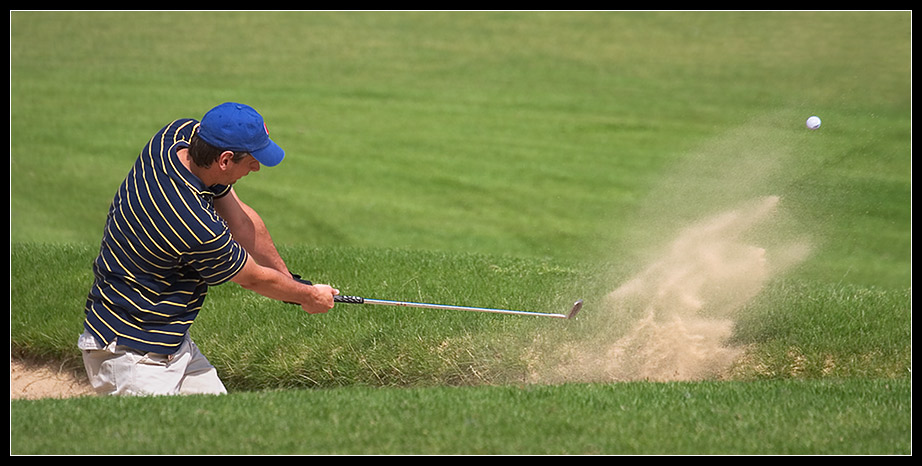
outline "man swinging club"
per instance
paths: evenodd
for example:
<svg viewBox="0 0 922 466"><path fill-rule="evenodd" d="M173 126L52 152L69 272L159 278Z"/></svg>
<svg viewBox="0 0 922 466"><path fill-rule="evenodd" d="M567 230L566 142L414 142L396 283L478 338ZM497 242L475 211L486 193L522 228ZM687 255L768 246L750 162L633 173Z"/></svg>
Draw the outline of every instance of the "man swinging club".
<svg viewBox="0 0 922 466"><path fill-rule="evenodd" d="M99 253L93 264L94 280L86 301L84 331L78 341L89 378L97 393L123 395L226 394L226 390L215 370L189 336L189 329L203 305L208 287L231 281L269 298L299 304L308 313L323 313L333 308L337 290L327 285L311 285L296 279L288 270L259 215L240 200L232 185L241 178L264 167L278 166L286 153L270 139L263 117L250 106L228 102L209 110L200 122L193 119L176 119L156 133L145 147L116 194L109 209Z"/></svg>

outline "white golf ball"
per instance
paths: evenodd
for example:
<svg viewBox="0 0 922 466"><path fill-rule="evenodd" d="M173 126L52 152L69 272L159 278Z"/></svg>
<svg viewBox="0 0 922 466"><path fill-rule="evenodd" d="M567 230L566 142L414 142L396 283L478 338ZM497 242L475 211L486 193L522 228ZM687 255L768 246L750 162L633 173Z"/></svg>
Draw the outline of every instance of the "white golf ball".
<svg viewBox="0 0 922 466"><path fill-rule="evenodd" d="M806 121L806 125L808 129L814 130L818 129L821 125L821 121L819 117L815 116L810 116Z"/></svg>

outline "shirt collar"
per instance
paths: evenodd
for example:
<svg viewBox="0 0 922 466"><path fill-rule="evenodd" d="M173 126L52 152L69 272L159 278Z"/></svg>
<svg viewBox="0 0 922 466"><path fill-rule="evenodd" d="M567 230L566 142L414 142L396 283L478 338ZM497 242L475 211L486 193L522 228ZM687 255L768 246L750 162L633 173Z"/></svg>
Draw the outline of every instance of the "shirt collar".
<svg viewBox="0 0 922 466"><path fill-rule="evenodd" d="M172 165L170 175L193 190L196 194L206 196L214 196L218 186L207 186L184 165L179 158L178 150L189 147L188 143L184 141L179 141L169 149L170 164Z"/></svg>

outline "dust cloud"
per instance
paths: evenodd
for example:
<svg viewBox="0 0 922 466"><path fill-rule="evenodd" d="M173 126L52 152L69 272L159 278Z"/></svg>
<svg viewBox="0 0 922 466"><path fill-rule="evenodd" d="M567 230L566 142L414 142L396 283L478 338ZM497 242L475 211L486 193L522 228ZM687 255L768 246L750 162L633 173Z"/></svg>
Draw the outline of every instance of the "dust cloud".
<svg viewBox="0 0 922 466"><path fill-rule="evenodd" d="M678 154L670 171L665 171L629 218L614 218L618 245L601 245L600 259L618 266L612 277L599 277L601 298L589 299L577 319L558 331L537 336L531 349L528 378L537 383L577 382L714 380L730 377L747 349L731 344L735 325L743 309L772 281L807 259L817 239L799 181L817 169L822 160L803 156L805 145L816 133L804 132L796 111L783 108L758 117L714 138L691 152Z"/></svg>
<svg viewBox="0 0 922 466"><path fill-rule="evenodd" d="M535 377L543 382L577 382L714 380L724 377L745 350L729 343L738 311L761 291L770 279L806 257L810 248L805 242L786 243L773 241L772 227L779 212L780 197L766 196L746 202L734 208L707 217L684 228L641 270L608 294L603 301L589 312L595 313L588 336L553 351L562 358L550 367L544 366L536 370Z"/></svg>

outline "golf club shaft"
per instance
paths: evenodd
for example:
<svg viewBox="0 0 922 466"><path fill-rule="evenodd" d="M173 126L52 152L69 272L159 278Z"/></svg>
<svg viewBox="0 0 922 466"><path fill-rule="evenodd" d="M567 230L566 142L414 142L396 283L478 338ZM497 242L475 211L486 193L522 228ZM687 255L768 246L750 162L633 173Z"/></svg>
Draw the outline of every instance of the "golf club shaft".
<svg viewBox="0 0 922 466"><path fill-rule="evenodd" d="M583 302L579 301L574 305L574 310L569 314L557 314L487 308L446 305L410 302L370 299L354 296L334 296L335 302L341 303L364 304L383 305L405 307L409 307L433 309L471 311L503 314L518 315L538 316L567 319L573 316Z"/></svg>
<svg viewBox="0 0 922 466"><path fill-rule="evenodd" d="M581 299L575 302L568 314L558 314L487 308L446 305L374 299L369 299L357 296L337 295L333 297L336 303L384 305L392 306L434 309L470 311L515 315L536 316L569 319L574 317L578 313L582 307L583 303ZM292 275L295 279L308 285L313 285L310 281L303 279L297 275Z"/></svg>

